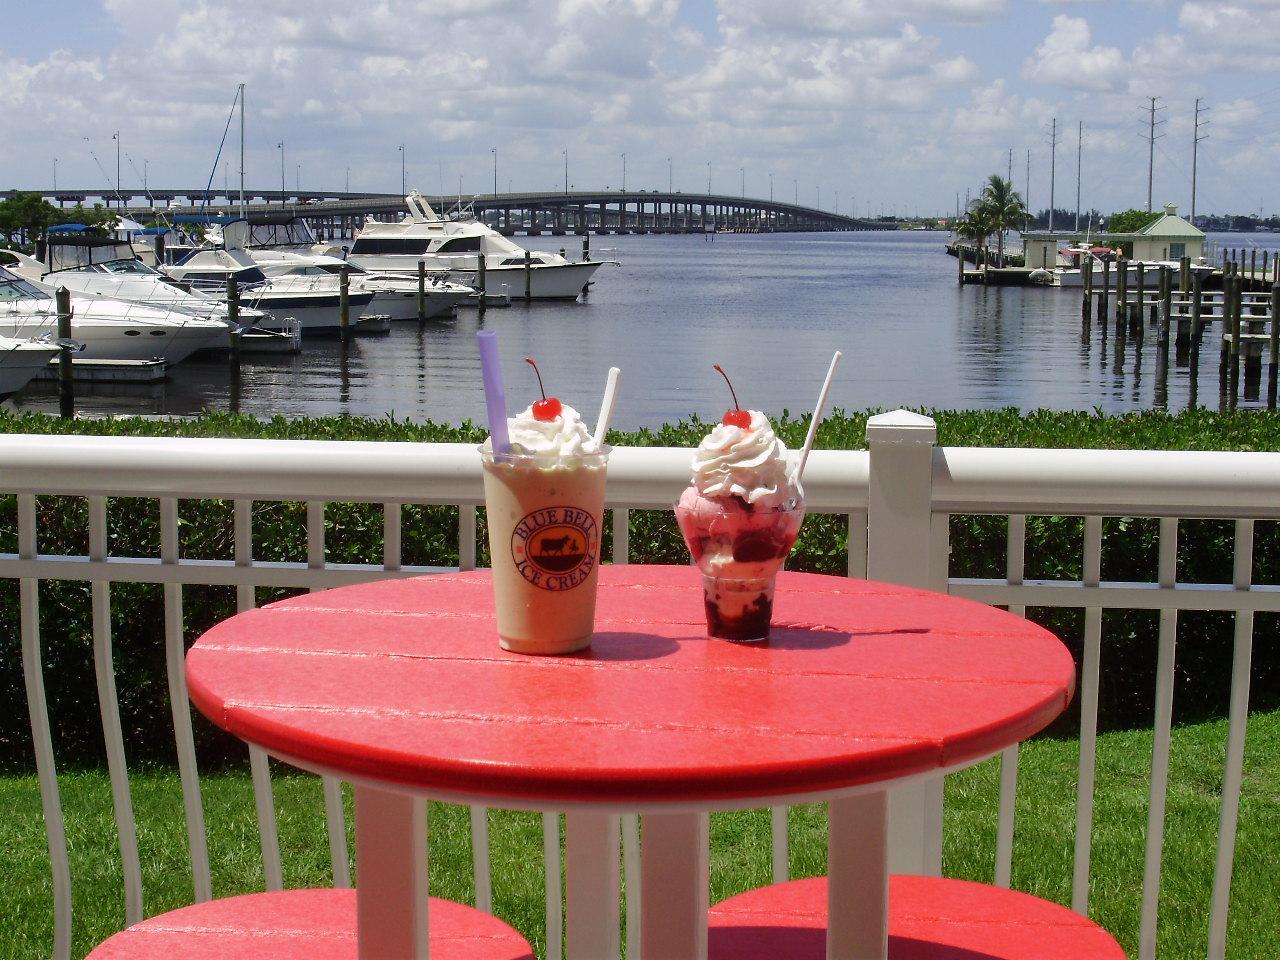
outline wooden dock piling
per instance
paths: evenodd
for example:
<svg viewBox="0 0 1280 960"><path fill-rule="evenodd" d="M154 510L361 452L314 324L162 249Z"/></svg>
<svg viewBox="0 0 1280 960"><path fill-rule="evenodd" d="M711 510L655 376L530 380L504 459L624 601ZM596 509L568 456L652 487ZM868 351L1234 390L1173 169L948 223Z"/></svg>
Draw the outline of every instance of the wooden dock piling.
<svg viewBox="0 0 1280 960"><path fill-rule="evenodd" d="M1127 279L1128 275L1127 260L1122 257L1117 259L1116 264L1117 275L1116 280L1116 321L1118 330L1126 322L1127 300Z"/></svg>
<svg viewBox="0 0 1280 960"><path fill-rule="evenodd" d="M1280 282L1271 287L1271 309L1269 347L1268 392L1268 409L1276 409L1277 403L1277 374L1280 363Z"/></svg>
<svg viewBox="0 0 1280 960"><path fill-rule="evenodd" d="M340 339L345 344L349 340L350 332L349 285L349 267L345 265L340 268L339 279L340 311Z"/></svg>
<svg viewBox="0 0 1280 960"><path fill-rule="evenodd" d="M523 266L524 278L524 300L527 302L531 301L531 288L532 260L530 251L526 250L525 253Z"/></svg>
<svg viewBox="0 0 1280 960"><path fill-rule="evenodd" d="M234 275L228 275L226 284L227 316L229 327L228 337L229 349L229 357L233 365L238 365L240 346L239 323L239 306L238 281Z"/></svg>
<svg viewBox="0 0 1280 960"><path fill-rule="evenodd" d="M417 315L419 324L425 323L426 317L425 297L426 277L425 261L420 259L417 264Z"/></svg>
<svg viewBox="0 0 1280 960"><path fill-rule="evenodd" d="M1184 299L1190 291L1191 283L1191 258L1188 256L1183 256L1179 262L1179 290L1180 294Z"/></svg>
<svg viewBox="0 0 1280 960"><path fill-rule="evenodd" d="M478 305L478 312L479 316L484 316L487 308L487 259L485 253L479 253L477 261L477 287L479 296Z"/></svg>
<svg viewBox="0 0 1280 960"><path fill-rule="evenodd" d="M64 286L59 286L55 292L58 338L60 345L58 369L60 417L64 419L74 419L74 399L72 357L72 309L70 303L70 291Z"/></svg>

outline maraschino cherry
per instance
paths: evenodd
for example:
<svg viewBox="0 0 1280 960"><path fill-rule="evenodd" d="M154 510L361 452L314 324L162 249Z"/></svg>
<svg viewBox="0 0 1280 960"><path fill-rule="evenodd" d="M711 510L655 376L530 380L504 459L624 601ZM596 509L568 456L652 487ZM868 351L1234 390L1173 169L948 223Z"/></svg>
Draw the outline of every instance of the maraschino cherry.
<svg viewBox="0 0 1280 960"><path fill-rule="evenodd" d="M750 411L740 408L732 384L724 370L718 363L712 367L723 376L729 386L735 409L727 410L722 419L722 425L734 426L743 429L749 429L751 422L751 416Z"/></svg>
<svg viewBox="0 0 1280 960"><path fill-rule="evenodd" d="M542 399L532 404L532 412L535 420L542 422L548 422L553 421L561 415L562 409L561 401L555 397L547 398L537 365L533 359L526 357L525 362L533 366L538 379L540 390L542 394Z"/></svg>

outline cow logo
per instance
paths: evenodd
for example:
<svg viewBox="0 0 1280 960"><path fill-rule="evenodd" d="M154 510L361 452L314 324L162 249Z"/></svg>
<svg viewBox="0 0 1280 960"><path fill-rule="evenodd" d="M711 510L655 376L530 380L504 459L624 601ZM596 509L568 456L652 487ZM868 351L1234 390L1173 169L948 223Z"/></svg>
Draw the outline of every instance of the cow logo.
<svg viewBox="0 0 1280 960"><path fill-rule="evenodd" d="M590 513L574 507L560 506L531 511L515 527L511 540L512 557L522 576L533 585L551 591L561 591L573 588L586 581L596 564L599 551L599 524Z"/></svg>

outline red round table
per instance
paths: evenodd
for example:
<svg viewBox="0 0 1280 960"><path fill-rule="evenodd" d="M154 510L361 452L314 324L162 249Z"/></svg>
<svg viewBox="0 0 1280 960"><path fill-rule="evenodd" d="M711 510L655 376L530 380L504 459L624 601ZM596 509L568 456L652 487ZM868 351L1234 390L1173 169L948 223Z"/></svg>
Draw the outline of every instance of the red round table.
<svg viewBox="0 0 1280 960"><path fill-rule="evenodd" d="M569 960L601 960L616 947L616 897L616 814L627 810L645 813L641 932L645 957L706 956L706 815L709 810L828 799L831 851L827 956L883 955L886 933L885 786L974 763L1040 730L1063 710L1074 689L1074 664L1053 635L1020 617L970 601L867 581L791 573L779 575L773 637L768 645L737 645L706 639L699 575L693 567L603 566L595 635L590 649L565 657L537 658L505 652L497 643L489 576L475 572L369 583L299 597L240 614L209 630L188 652L187 676L192 702L216 724L292 764L352 781L356 785L361 956L421 956L425 934L409 919L424 898L411 850L422 826L415 796L520 808L567 811Z"/></svg>

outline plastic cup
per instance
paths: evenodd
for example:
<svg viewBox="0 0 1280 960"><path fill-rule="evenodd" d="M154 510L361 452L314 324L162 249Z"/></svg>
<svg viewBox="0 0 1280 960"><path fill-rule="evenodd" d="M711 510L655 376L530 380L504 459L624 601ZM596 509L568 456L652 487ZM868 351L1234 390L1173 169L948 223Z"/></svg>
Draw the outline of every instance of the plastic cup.
<svg viewBox="0 0 1280 960"><path fill-rule="evenodd" d="M497 625L500 646L519 653L550 655L568 653L588 647L593 632L603 511L609 447L598 453L563 456L495 454L482 446L481 451Z"/></svg>
<svg viewBox="0 0 1280 960"><path fill-rule="evenodd" d="M776 576L793 547L806 514L803 500L793 500L776 507L753 506L736 497L704 498L691 486L675 507L676 518L694 562L702 574L708 636L740 643L767 642L771 627Z"/></svg>

